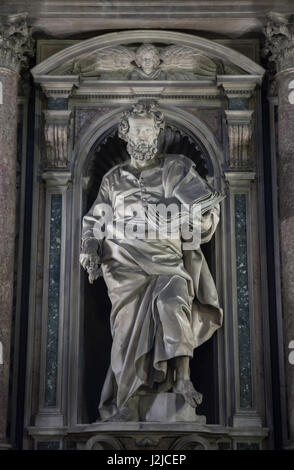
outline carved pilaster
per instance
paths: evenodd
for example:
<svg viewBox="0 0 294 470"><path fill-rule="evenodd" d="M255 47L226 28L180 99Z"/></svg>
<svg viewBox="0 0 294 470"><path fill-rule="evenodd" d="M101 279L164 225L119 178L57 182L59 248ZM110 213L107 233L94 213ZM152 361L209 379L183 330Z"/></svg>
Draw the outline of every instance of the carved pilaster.
<svg viewBox="0 0 294 470"><path fill-rule="evenodd" d="M64 371L64 364L66 352L66 348L63 344L65 319L66 314L64 298L67 287L66 274L66 238L68 217L67 194L71 178L71 173L67 171L47 171L42 174L42 178L45 183L46 200L45 215L44 258L42 312L42 336L40 356L39 408L35 420L36 426L46 427L63 426L66 420L66 402L64 395L66 388L66 381Z"/></svg>
<svg viewBox="0 0 294 470"><path fill-rule="evenodd" d="M12 70L18 73L22 68L26 68L28 64L28 60L34 53L34 42L31 36L30 29L27 24L27 14L20 13L22 14L11 15L4 17L0 15L0 67Z"/></svg>
<svg viewBox="0 0 294 470"><path fill-rule="evenodd" d="M69 152L68 145L71 128L71 110L47 110L43 112L45 118L44 129L44 142L45 146L44 151L44 168L49 169L65 169L68 167L69 159Z"/></svg>
<svg viewBox="0 0 294 470"><path fill-rule="evenodd" d="M253 164L253 161L251 149L251 144L253 129L252 120L253 114L253 110L227 110L225 113L228 127L229 149L229 167L234 170L244 170L252 168Z"/></svg>

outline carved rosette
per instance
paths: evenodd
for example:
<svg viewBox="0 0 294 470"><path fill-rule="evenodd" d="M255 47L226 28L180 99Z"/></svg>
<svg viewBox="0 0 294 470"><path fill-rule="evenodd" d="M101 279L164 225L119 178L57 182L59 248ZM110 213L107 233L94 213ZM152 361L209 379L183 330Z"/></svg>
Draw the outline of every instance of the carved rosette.
<svg viewBox="0 0 294 470"><path fill-rule="evenodd" d="M43 165L45 169L65 169L68 167L69 159L69 155L68 145L71 128L71 111L67 110L47 110L43 112L45 118L44 127L44 158Z"/></svg>
<svg viewBox="0 0 294 470"><path fill-rule="evenodd" d="M267 24L263 31L266 37L265 46L263 50L264 56L268 58L268 61L274 63L277 72L285 70L294 66L294 24L291 20L291 16L282 14L273 13L269 15Z"/></svg>
<svg viewBox="0 0 294 470"><path fill-rule="evenodd" d="M253 161L251 149L252 145L251 146L253 131L253 110L244 110L240 111L236 110L225 110L228 129L229 147L229 167L234 170L244 170L251 169L253 165Z"/></svg>
<svg viewBox="0 0 294 470"><path fill-rule="evenodd" d="M12 70L18 72L28 67L28 59L34 55L34 41L31 36L31 31L27 24L27 15L22 13L21 14L11 15L4 17L0 17L0 67Z"/></svg>

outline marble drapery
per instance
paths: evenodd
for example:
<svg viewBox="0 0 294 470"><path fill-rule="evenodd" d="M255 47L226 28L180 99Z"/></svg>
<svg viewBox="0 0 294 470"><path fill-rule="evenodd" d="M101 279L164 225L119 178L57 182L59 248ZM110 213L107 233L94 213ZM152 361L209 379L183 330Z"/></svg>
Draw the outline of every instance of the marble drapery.
<svg viewBox="0 0 294 470"><path fill-rule="evenodd" d="M103 388L99 408L102 419L110 418L137 393L167 391L171 388L173 380L173 371L169 360L179 356L193 356L193 350L211 337L214 332L222 325L223 312L219 305L216 287L201 249L183 250L181 238L136 239L106 238L99 240L99 254L104 278L112 305L110 323L113 340L110 365ZM163 156L152 166L138 172L127 162L116 166L104 176L97 198L90 210L83 220L82 245L87 239L95 237L95 225L97 221L97 206L102 203L110 205L113 209L116 222L120 220L122 200L124 202L127 221L130 222L132 216L128 209L133 204L145 206L162 202L193 204L204 191L212 191L197 172L193 163L189 158L180 155ZM219 206L216 202L201 218L201 242L206 243L211 239L219 221Z"/></svg>

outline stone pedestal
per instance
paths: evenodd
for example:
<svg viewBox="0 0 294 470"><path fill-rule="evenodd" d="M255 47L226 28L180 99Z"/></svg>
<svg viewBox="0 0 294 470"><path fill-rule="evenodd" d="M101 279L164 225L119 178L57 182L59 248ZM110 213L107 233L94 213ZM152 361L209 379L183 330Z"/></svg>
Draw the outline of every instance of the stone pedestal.
<svg viewBox="0 0 294 470"><path fill-rule="evenodd" d="M151 422L191 422L203 424L206 424L206 417L204 416L197 415L194 408L187 403L181 395L173 393L162 393L158 394L151 394L140 397L140 406L139 404L140 417L142 421Z"/></svg>
<svg viewBox="0 0 294 470"><path fill-rule="evenodd" d="M22 64L25 60L23 53L27 53L29 35L25 15L14 15L7 18L0 18L1 27L0 62L0 149L1 153L0 166L0 237L1 241L0 250L0 309L1 315L0 336L1 348L3 352L0 367L0 442L1 448L6 448L6 435L10 364L10 347L13 295L14 264L16 193L16 169L17 117L17 95L18 73Z"/></svg>
<svg viewBox="0 0 294 470"><path fill-rule="evenodd" d="M29 427L28 432L34 443L34 448L41 450L56 450L60 449L77 450L104 450L113 451L126 450L173 451L200 450L258 450L264 448L264 443L268 435L268 429L257 427L245 427L235 428L218 425L207 425L198 423L186 422L173 423L169 422L122 422L120 423L96 423L85 425L78 425L71 428L47 428Z"/></svg>

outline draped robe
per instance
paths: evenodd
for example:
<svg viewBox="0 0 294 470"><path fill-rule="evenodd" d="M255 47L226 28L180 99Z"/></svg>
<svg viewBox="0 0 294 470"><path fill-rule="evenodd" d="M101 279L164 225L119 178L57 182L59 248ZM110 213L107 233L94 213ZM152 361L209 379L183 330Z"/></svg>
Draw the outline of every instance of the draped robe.
<svg viewBox="0 0 294 470"><path fill-rule="evenodd" d="M112 338L111 361L102 391L99 408L102 419L106 419L112 416L138 393L167 391L171 388L174 377L170 359L181 356L193 357L193 350L211 337L222 324L223 313L220 307L214 281L200 247L195 249L183 250L182 239L161 238L157 239L135 239L106 237L99 240L99 254L103 275L112 305L110 316L110 323ZM83 217L82 244L90 238L95 238L95 225L99 219L97 208L101 203L109 205L113 210L113 220L119 222L122 216L121 207L124 202L124 223L135 220L138 225L138 219L130 209L134 203L143 207L165 201L192 204L199 199L199 195L206 187L206 183L199 175L192 160L182 155L161 155L156 165L137 171L128 162L115 166L103 178L97 197L89 212ZM216 204L201 216L201 243L209 242L215 231L219 220L219 204Z"/></svg>

